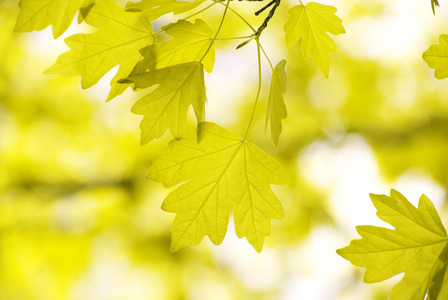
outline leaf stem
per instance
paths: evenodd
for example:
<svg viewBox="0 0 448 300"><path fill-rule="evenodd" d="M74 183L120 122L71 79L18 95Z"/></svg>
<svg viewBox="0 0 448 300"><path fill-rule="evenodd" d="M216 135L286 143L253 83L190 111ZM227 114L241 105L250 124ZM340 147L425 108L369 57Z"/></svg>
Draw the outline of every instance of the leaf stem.
<svg viewBox="0 0 448 300"><path fill-rule="evenodd" d="M207 49L202 57L199 61L199 63L201 63L208 53L213 45L215 40L217 39L217 35L218 35L223 25L226 15L228 8L229 10L230 1L232 0L227 0L225 8L223 13L222 18L215 35L212 40ZM216 3L215 1L214 3Z"/></svg>
<svg viewBox="0 0 448 300"><path fill-rule="evenodd" d="M215 40L230 40L241 39L245 39L253 37L251 36L242 36L238 37L234 37L220 38L215 38Z"/></svg>
<svg viewBox="0 0 448 300"><path fill-rule="evenodd" d="M246 139L248 133L253 121L255 113L261 90L262 77L261 70L261 59L259 37L255 38L257 44L257 48L258 68L258 88L256 98L254 104L249 122L247 128L243 137L242 141L243 143Z"/></svg>
<svg viewBox="0 0 448 300"><path fill-rule="evenodd" d="M261 44L259 44L260 47L264 55L270 66L273 71L274 69L274 68L269 58Z"/></svg>
<svg viewBox="0 0 448 300"><path fill-rule="evenodd" d="M184 18L178 20L178 21L182 20L186 20L195 16L207 10L216 4L217 4L217 2L213 2L213 3L202 9ZM151 35L155 35L159 34L165 30L163 30L161 29L156 32L155 32ZM172 23L173 25L176 23Z"/></svg>
<svg viewBox="0 0 448 300"><path fill-rule="evenodd" d="M233 8L229 7L229 10L242 20L255 34L256 30L243 16L242 16L235 10ZM269 58L261 44L260 42L259 45L263 53L271 68L273 70L274 68ZM214 2L219 4L226 5L220 1L216 0L213 1L216 1ZM248 38L251 38L253 36L248 36Z"/></svg>
<svg viewBox="0 0 448 300"><path fill-rule="evenodd" d="M229 10L232 12L237 16L244 22L245 22L248 27L255 33L256 31L254 27L252 27L250 23L235 10L229 7ZM226 5L220 1L217 0L214 0L216 4L217 3L224 5Z"/></svg>

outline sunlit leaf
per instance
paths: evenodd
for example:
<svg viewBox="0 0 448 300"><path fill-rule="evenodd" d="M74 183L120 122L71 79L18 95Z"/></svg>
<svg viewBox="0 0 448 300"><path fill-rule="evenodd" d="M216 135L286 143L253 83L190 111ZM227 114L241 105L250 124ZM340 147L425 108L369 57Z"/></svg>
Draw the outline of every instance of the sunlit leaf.
<svg viewBox="0 0 448 300"><path fill-rule="evenodd" d="M391 196L371 194L371 199L377 210L377 216L384 221L392 225L396 230L373 226L358 226L357 230L363 239L352 240L348 247L337 250L338 254L350 261L354 265L366 268L364 279L367 283L379 282L405 271L405 277L391 290L390 300L422 300L433 283L433 279L441 267L439 256L447 245L447 235L438 214L430 200L423 194L419 201L418 208L414 207L405 197L395 190L391 190Z"/></svg>
<svg viewBox="0 0 448 300"><path fill-rule="evenodd" d="M427 50L423 54L423 58L427 63L429 67L435 69L435 73L434 74L437 79L443 79L448 77L448 34L442 34L439 38L439 44L433 45Z"/></svg>
<svg viewBox="0 0 448 300"><path fill-rule="evenodd" d="M302 52L305 59L312 57L315 65L328 79L329 73L329 67L331 63L331 59L329 53L336 52L337 48L335 42L328 36L327 32L337 35L345 33L345 29L342 25L342 20L335 15L337 9L331 6L324 5L317 3L311 2L304 5L298 5L291 7L288 11L289 17L284 26L284 30L286 34L286 44L288 47L296 44L302 37Z"/></svg>
<svg viewBox="0 0 448 300"><path fill-rule="evenodd" d="M270 219L281 219L284 215L283 207L271 189L269 184L285 184L288 179L280 164L261 150L255 144L243 141L235 134L213 123L200 123L198 129L198 138L185 138L171 141L169 151L156 157L153 165L149 171L148 178L161 182L167 187L189 180L170 193L161 205L164 210L177 213L172 225L172 239L171 250L175 251L189 244L198 245L204 236L208 235L213 243L220 244L223 240L227 230L230 210L233 205L236 233L240 238L246 237L249 242L259 253L262 249L265 237L270 234Z"/></svg>
<svg viewBox="0 0 448 300"><path fill-rule="evenodd" d="M45 72L47 74L60 74L64 76L82 76L81 82L82 88L89 88L98 82L100 78L114 67L120 65L119 70L111 82L111 90L108 97L109 100L124 92L127 86L122 84L118 84L117 81L122 78L127 77L141 57L139 50L144 47L152 43L153 39L152 34L152 27L147 17L139 13L129 13L125 12L123 7L110 0L99 0L90 11L85 20L89 24L97 28L98 31L88 34L76 34L65 39L66 44L71 48L71 50L59 56L56 63Z"/></svg>
<svg viewBox="0 0 448 300"><path fill-rule="evenodd" d="M166 14L170 13L179 14L193 9L203 3L205 0L192 1L166 0L145 0L136 3L132 2L128 2L126 5L126 10L132 12L136 12L143 11L150 20L153 21Z"/></svg>
<svg viewBox="0 0 448 300"><path fill-rule="evenodd" d="M18 18L15 28L15 32L28 32L36 30L42 30L51 25L54 38L56 38L63 34L70 25L77 11L89 2L85 0L21 0L19 4L21 8L21 12Z"/></svg>
<svg viewBox="0 0 448 300"><path fill-rule="evenodd" d="M278 147L279 136L280 136L282 129L282 119L286 118L287 114L286 107L283 98L283 94L286 90L286 83L287 79L285 70L286 60L281 60L274 69L272 74L267 110L265 124L265 131L269 123L271 134L271 140L275 147Z"/></svg>
<svg viewBox="0 0 448 300"><path fill-rule="evenodd" d="M181 138L186 125L188 108L191 104L194 109L198 122L202 122L205 114L204 109L206 100L203 65L197 62L191 62L159 69L136 75L130 76L121 82L135 83L135 88L146 88L156 84L160 84L157 88L136 102L132 108L132 112L139 114L144 116L141 126L142 133L141 138L141 144L143 145L148 143L155 138L161 137L165 132L168 129L175 138Z"/></svg>
<svg viewBox="0 0 448 300"><path fill-rule="evenodd" d="M167 33L173 38L161 44L153 44L141 50L144 59L137 64L133 72L138 74L149 69L157 69L187 62L198 61L203 58L202 62L206 71L210 73L213 69L215 54L214 47L212 41L213 31L203 20L196 19L195 23L183 20L161 27Z"/></svg>

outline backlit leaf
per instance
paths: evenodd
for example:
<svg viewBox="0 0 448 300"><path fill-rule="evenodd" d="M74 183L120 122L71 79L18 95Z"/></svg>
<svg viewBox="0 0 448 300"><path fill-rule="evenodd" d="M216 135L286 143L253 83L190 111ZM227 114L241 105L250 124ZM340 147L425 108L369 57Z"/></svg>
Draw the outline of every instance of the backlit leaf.
<svg viewBox="0 0 448 300"><path fill-rule="evenodd" d="M18 18L15 28L15 32L28 32L36 30L42 30L51 25L54 38L56 38L63 34L70 25L75 15L79 9L89 2L85 0L21 0L19 4L21 8L21 12Z"/></svg>
<svg viewBox="0 0 448 300"><path fill-rule="evenodd" d="M279 136L280 136L282 130L282 126L281 122L287 115L285 104L283 98L283 94L286 90L286 83L287 79L285 70L286 60L281 60L274 69L272 74L267 110L265 124L265 131L269 123L271 134L271 140L275 147L278 147Z"/></svg>
<svg viewBox="0 0 448 300"><path fill-rule="evenodd" d="M439 38L439 44L433 45L427 50L423 54L423 58L427 63L429 67L435 69L435 73L434 74L437 79L443 79L448 77L448 34L442 34Z"/></svg>
<svg viewBox="0 0 448 300"><path fill-rule="evenodd" d="M328 36L327 32L337 35L345 33L345 29L343 28L341 19L334 14L338 10L331 6L324 5L317 3L311 2L304 5L298 5L291 7L288 11L289 17L284 26L284 30L286 34L286 44L288 47L296 44L302 37L302 52L305 59L312 57L315 65L328 79L329 73L329 67L331 63L331 59L329 53L338 51L335 42Z"/></svg>
<svg viewBox="0 0 448 300"><path fill-rule="evenodd" d="M108 101L123 92L128 86L116 83L119 79L127 77L141 57L139 50L151 44L153 40L152 33L152 26L147 17L139 13L126 13L123 8L111 0L99 0L90 11L85 20L89 24L97 28L98 31L88 34L76 34L65 39L66 44L71 48L71 50L59 56L56 63L45 72L47 74L60 74L64 76L82 76L81 82L82 88L89 88L98 82L101 77L102 77L115 66L120 65L119 70L111 82L111 90L108 97Z"/></svg>
<svg viewBox="0 0 448 300"><path fill-rule="evenodd" d="M192 1L166 0L145 0L136 3L132 2L128 2L126 5L126 10L132 12L136 12L143 11L150 20L153 21L166 14L170 13L179 14L193 9L203 3L205 0Z"/></svg>
<svg viewBox="0 0 448 300"><path fill-rule="evenodd" d="M155 138L161 137L165 132L168 129L175 138L181 138L186 125L188 108L191 104L194 109L198 122L202 122L204 117L204 108L206 100L203 65L197 62L191 62L159 69L136 75L131 76L120 82L130 83L134 83L136 88L146 88L156 84L160 84L156 89L136 102L132 108L132 112L139 114L144 116L141 126L142 133L141 138L141 144L143 145L148 143Z"/></svg>
<svg viewBox="0 0 448 300"><path fill-rule="evenodd" d="M423 194L419 201L418 208L414 207L405 197L395 190L391 190L391 196L371 194L371 199L377 210L377 216L384 221L392 225L396 230L373 226L358 226L357 230L363 239L352 240L348 247L337 250L338 254L350 261L354 265L366 268L364 279L367 283L379 282L405 271L405 276L393 289L390 295L390 300L422 300L433 284L433 279L442 266L440 256L447 244L447 234L431 201Z"/></svg>
<svg viewBox="0 0 448 300"><path fill-rule="evenodd" d="M170 193L162 204L162 208L167 211L177 213L172 225L172 239L171 250L175 251L189 244L198 245L204 236L208 235L213 243L220 244L224 239L227 229L230 211L233 206L236 233L240 238L246 237L249 242L259 253L262 249L265 237L270 234L271 219L280 219L284 217L284 213L282 205L270 188L270 184L285 184L288 179L280 164L261 150L255 144L243 141L235 134L213 123L201 123L198 127L198 138L184 138L170 142L169 151L161 154L154 159L154 163L148 173L148 178L161 182L167 187L189 180Z"/></svg>
<svg viewBox="0 0 448 300"><path fill-rule="evenodd" d="M137 74L145 71L148 69L157 69L187 62L198 61L203 57L211 45L211 48L202 61L205 70L210 73L213 69L215 54L214 47L212 42L213 30L202 20L196 19L195 23L183 20L161 27L167 33L173 38L161 44L154 44L145 48L140 51L145 58L137 64L133 72Z"/></svg>

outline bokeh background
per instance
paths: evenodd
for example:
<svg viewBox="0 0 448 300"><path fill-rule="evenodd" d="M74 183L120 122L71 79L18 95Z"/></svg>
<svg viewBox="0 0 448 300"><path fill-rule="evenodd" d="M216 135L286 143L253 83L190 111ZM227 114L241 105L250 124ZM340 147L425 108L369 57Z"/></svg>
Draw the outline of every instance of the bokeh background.
<svg viewBox="0 0 448 300"><path fill-rule="evenodd" d="M112 70L93 89L81 90L79 78L65 78L41 74L67 49L62 39L74 33L93 29L75 23L61 38L53 41L51 30L22 34L12 33L19 11L17 0L0 0L0 300L85 300L242 299L382 300L400 279L400 275L383 283L368 285L362 282L363 271L338 256L335 251L358 237L354 226L370 224L388 226L377 219L368 193L387 194L391 188L397 189L415 204L421 194L426 194L435 204L444 222L448 224L447 196L448 176L448 85L446 80L437 80L421 57L422 52L437 42L439 33L448 33L448 3L442 2L433 17L429 0L410 1L402 0L384 1L342 0L317 2L336 6L347 33L334 38L340 51L333 55L329 79L325 79L310 60L303 60L299 44L286 49L282 27L287 17L286 9L298 2L284 0L260 40L273 63L287 58L288 88L285 99L288 110L278 150L274 149L263 132L270 73L269 65L263 60L263 86L260 103L249 139L280 161L290 177L289 185L273 187L285 208L286 218L280 221L274 220L271 236L267 238L263 252L258 254L246 241L236 237L232 222L223 245L215 246L206 238L197 246L170 253L170 224L175 215L161 211L160 205L170 190L144 178L154 156L167 148L169 134L143 147L139 145L139 116L132 114L130 108L139 95L130 91L106 104L108 83L116 71ZM218 41L214 72L206 75L208 101L206 118L240 134L245 130L255 97L257 78L255 44L234 50L239 41ZM256 27L263 21L251 15L264 3L235 2L231 4ZM234 15L229 14L221 37L251 34ZM216 29L223 7L217 4L210 12L199 16ZM168 16L153 26L159 27L176 18ZM192 117L186 133L194 136L194 121Z"/></svg>

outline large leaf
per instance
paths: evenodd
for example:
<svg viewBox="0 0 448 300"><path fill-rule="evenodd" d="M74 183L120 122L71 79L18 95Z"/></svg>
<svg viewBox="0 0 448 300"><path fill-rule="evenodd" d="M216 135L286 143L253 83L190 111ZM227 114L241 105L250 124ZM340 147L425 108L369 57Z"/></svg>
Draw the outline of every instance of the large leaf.
<svg viewBox="0 0 448 300"><path fill-rule="evenodd" d="M42 30L51 25L53 34L55 39L65 32L70 25L77 11L88 2L84 0L21 0L19 4L21 8L21 12L18 18L15 28L15 32L28 32L36 30Z"/></svg>
<svg viewBox="0 0 448 300"><path fill-rule="evenodd" d="M60 74L64 76L82 76L81 83L83 88L89 88L98 82L100 78L114 67L120 65L118 72L111 82L111 89L108 99L109 100L124 92L128 86L116 83L118 80L128 76L141 56L139 52L140 49L149 45L153 41L151 24L147 17L139 13L126 13L123 8L111 0L99 0L90 11L85 20L89 24L97 28L98 31L88 34L78 34L68 37L65 41L71 50L59 56L56 63L45 72L48 74Z"/></svg>
<svg viewBox="0 0 448 300"><path fill-rule="evenodd" d="M259 253L262 249L265 238L270 234L270 219L282 219L284 215L283 207L271 189L269 184L286 184L287 176L279 163L265 153L252 143L243 141L235 134L213 123L201 123L198 127L198 138L185 138L171 141L169 151L156 157L153 165L149 171L148 178L161 182L167 187L189 180L170 193L161 205L164 210L177 213L172 225L172 239L171 250L175 251L189 244L198 245L204 236L208 235L213 243L220 244L223 240L227 230L230 210L234 206L234 218L237 236L246 238Z"/></svg>
<svg viewBox="0 0 448 300"><path fill-rule="evenodd" d="M422 300L434 282L435 275L439 272L442 266L440 256L447 244L447 234L433 205L427 197L422 195L419 201L418 208L414 207L405 197L395 190L391 190L391 196L371 194L371 199L377 210L378 217L393 226L395 230L372 226L358 226L357 230L363 239L352 240L348 247L337 250L338 254L347 259L354 265L366 268L364 281L369 283L382 281L400 273L405 272L403 279L395 286L390 295L390 300Z"/></svg>
<svg viewBox="0 0 448 300"><path fill-rule="evenodd" d="M329 53L337 51L336 43L326 34L329 32L335 35L346 33L341 21L335 14L337 9L331 6L324 5L317 3L311 2L304 5L298 5L291 7L288 11L289 17L284 26L284 30L286 34L286 44L288 47L296 44L302 37L302 52L305 59L312 57L315 65L328 79L329 73L329 67L331 63L331 59Z"/></svg>
<svg viewBox="0 0 448 300"><path fill-rule="evenodd" d="M154 44L145 48L140 51L145 58L137 64L133 72L136 74L141 73L147 70L162 68L187 62L198 61L204 57L202 61L205 70L210 73L213 69L215 55L214 46L212 42L213 30L202 20L196 19L195 23L183 20L161 27L167 33L173 38L161 44Z"/></svg>
<svg viewBox="0 0 448 300"><path fill-rule="evenodd" d="M270 89L268 101L266 117L265 124L265 131L269 123L271 134L271 140L275 147L278 147L279 136L280 136L282 130L282 126L281 122L287 115L286 107L283 98L283 94L286 90L286 83L287 79L285 70L286 60L281 60L274 69L271 79Z"/></svg>
<svg viewBox="0 0 448 300"><path fill-rule="evenodd" d="M160 84L156 89L136 102L131 111L144 116L141 126L142 133L141 138L141 144L143 145L148 143L155 138L160 138L168 128L175 138L181 138L186 125L188 108L191 104L194 109L198 122L202 122L205 114L204 109L206 100L203 65L197 62L190 62L131 76L121 81L125 83L134 83L136 88L146 88L156 84Z"/></svg>
<svg viewBox="0 0 448 300"><path fill-rule="evenodd" d="M132 12L136 12L143 11L152 22L157 19L163 15L170 13L179 14L193 9L204 2L205 0L190 1L168 0L145 0L136 3L132 2L128 2L126 5L126 10Z"/></svg>
<svg viewBox="0 0 448 300"><path fill-rule="evenodd" d="M442 34L439 38L439 44L430 46L430 48L423 53L423 58L427 63L429 67L435 69L435 73L434 74L437 79L443 79L448 77L448 34Z"/></svg>

